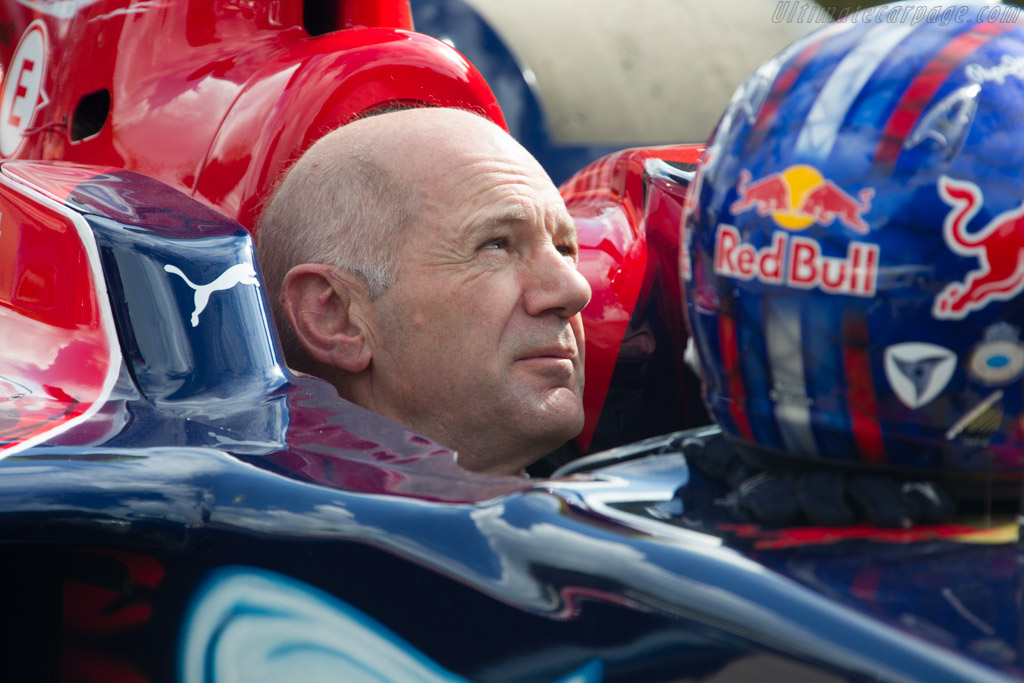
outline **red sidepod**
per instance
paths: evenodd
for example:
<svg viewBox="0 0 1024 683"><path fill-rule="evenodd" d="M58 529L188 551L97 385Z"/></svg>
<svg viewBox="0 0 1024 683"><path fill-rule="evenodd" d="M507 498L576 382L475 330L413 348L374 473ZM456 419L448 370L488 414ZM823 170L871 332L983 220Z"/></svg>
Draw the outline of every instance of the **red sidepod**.
<svg viewBox="0 0 1024 683"><path fill-rule="evenodd" d="M678 193L662 192L648 174L648 163L659 161L688 166L696 164L704 147L696 144L623 150L594 162L571 177L560 189L580 234L580 269L590 284L594 295L582 314L586 338L585 427L575 442L580 451L589 452L621 354L628 353L623 344L635 311L653 306L663 324L666 338L653 340L654 344L670 344L674 350L680 382L684 381L682 363L687 335L682 315L682 294L679 273L679 232L684 198ZM678 428L686 427L693 418L686 411L678 417ZM703 415L698 407L694 415Z"/></svg>

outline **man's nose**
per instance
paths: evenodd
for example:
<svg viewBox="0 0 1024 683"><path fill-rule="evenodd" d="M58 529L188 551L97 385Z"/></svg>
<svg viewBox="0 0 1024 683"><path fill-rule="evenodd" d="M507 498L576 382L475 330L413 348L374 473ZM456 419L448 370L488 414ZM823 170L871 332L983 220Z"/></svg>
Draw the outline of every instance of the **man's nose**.
<svg viewBox="0 0 1024 683"><path fill-rule="evenodd" d="M591 298L591 289L588 282L577 269L573 262L553 245L547 245L535 254L527 274L527 280L524 284L524 300L527 313L536 316L551 312L566 318L570 317L581 311Z"/></svg>

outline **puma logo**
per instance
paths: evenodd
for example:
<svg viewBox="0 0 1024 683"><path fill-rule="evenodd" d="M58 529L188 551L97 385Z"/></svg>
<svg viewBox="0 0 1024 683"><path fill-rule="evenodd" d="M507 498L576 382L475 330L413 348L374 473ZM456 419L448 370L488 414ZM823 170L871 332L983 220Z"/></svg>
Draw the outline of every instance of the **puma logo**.
<svg viewBox="0 0 1024 683"><path fill-rule="evenodd" d="M164 270L177 275L182 278L187 285L195 291L194 298L194 310L191 317L191 323L194 328L198 325L200 313L205 309L213 292L230 289L239 284L246 284L259 285L255 270L251 264L237 264L231 267L209 284L203 285L194 284L178 267L171 265L165 265Z"/></svg>

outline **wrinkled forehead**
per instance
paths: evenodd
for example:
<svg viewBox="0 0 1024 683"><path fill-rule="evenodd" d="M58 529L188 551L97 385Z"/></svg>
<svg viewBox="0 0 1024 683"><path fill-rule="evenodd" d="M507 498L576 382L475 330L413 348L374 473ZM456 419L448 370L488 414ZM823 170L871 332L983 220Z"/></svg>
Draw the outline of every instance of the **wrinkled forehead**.
<svg viewBox="0 0 1024 683"><path fill-rule="evenodd" d="M466 228L477 225L496 225L501 224L540 227L549 232L575 231L574 224L557 189L541 169L504 159L491 158L459 166L432 185L439 190L426 204L447 215L448 222L455 227Z"/></svg>
<svg viewBox="0 0 1024 683"><path fill-rule="evenodd" d="M575 231L559 192L539 162L505 131L488 120L468 112L448 109L419 109L390 113L365 122L371 137L362 141L398 182L399 191L407 192L415 200L421 219L439 222L450 227L464 226L482 221L516 223L540 223L553 229Z"/></svg>
<svg viewBox="0 0 1024 683"><path fill-rule="evenodd" d="M433 199L456 205L474 201L488 201L511 207L520 206L522 210L542 208L546 211L565 212L565 206L558 191L540 164L511 138L506 139L496 136L489 139L465 139L453 142L445 141L424 150L402 168L401 174L428 202Z"/></svg>
<svg viewBox="0 0 1024 683"><path fill-rule="evenodd" d="M482 209L467 222L464 227L478 229L496 228L501 226L520 227L535 227L541 229L555 237L576 242L576 226L557 190L552 186L546 190L530 195L515 191L508 192L495 201L489 201L485 198L482 204Z"/></svg>

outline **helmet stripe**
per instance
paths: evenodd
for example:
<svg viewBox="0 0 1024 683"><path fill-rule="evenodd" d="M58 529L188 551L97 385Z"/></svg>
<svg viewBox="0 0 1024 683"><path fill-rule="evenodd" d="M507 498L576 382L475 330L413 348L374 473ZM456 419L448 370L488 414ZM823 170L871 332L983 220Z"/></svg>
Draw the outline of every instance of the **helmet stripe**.
<svg viewBox="0 0 1024 683"><path fill-rule="evenodd" d="M769 303L764 309L764 327L768 359L774 391L778 394L774 401L774 409L777 425L785 448L791 452L809 455L818 455L818 450L812 429L809 405L786 399L789 394L800 396L806 392L805 370L803 360L802 326L799 309L793 299L779 299Z"/></svg>
<svg viewBox="0 0 1024 683"><path fill-rule="evenodd" d="M848 29L851 25L836 23L830 25L817 34L813 34L816 39L801 50L793 60L782 71L777 77L758 114L753 126L750 142L746 145L746 149L753 149L757 148L775 117L783 98L790 93L791 89L806 65L825 43L838 33ZM778 57L779 61L784 61L784 54ZM799 48L799 43L790 48Z"/></svg>
<svg viewBox="0 0 1024 683"><path fill-rule="evenodd" d="M993 22L976 24L972 29L955 37L920 71L920 75L907 87L896 107L887 120L874 156L874 163L881 165L894 165L902 149L904 141L916 125L918 120L937 92L953 70L960 65L967 56L989 41L1016 26L1011 23Z"/></svg>
<svg viewBox="0 0 1024 683"><path fill-rule="evenodd" d="M730 415L734 423L736 432L741 438L753 441L753 432L745 412L747 402L743 379L743 374L740 362L740 354L736 324L733 315L723 307L718 316L719 342L722 359L722 364L728 386L727 390L730 401L729 407Z"/></svg>
<svg viewBox="0 0 1024 683"><path fill-rule="evenodd" d="M809 162L824 162L828 157L835 143L839 129L843 123L850 107L876 69L915 27L909 23L893 26L880 26L874 29L881 35L873 39L864 38L838 65L823 86L810 111L798 136L795 146L795 153Z"/></svg>
<svg viewBox="0 0 1024 683"><path fill-rule="evenodd" d="M846 374L848 400L852 431L863 461L872 464L886 464L887 460L883 438L878 420L878 411L876 394L873 383L873 373L870 350L870 345L866 319L860 315L852 312L844 317L843 326L843 358Z"/></svg>

